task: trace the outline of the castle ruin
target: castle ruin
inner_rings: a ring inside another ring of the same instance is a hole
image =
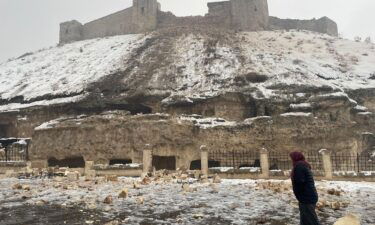
[[[338,31],[337,24],[327,17],[309,20],[303,20],[281,19],[269,16],[268,5],[267,0],[233,0],[221,2],[212,2],[207,4],[208,8],[208,13],[204,16],[177,17],[170,12],[165,12],[161,11],[161,5],[155,0],[133,0],[133,6],[102,18],[83,24],[75,20],[66,22],[60,24],[60,43],[66,43],[83,40],[111,36],[129,34],[134,34],[148,32],[163,28],[196,26],[213,27],[238,31],[252,31],[292,29],[308,30],[328,34],[334,36],[338,36]]]

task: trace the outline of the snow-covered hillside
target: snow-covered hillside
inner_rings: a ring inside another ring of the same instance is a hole
[[[191,33],[169,37],[168,41],[164,41],[160,34],[140,35],[128,35],[78,42],[43,50],[21,58],[9,61],[0,65],[0,102],[3,101],[0,111],[17,109],[37,105],[43,105],[79,101],[87,95],[86,86],[117,71],[129,69],[128,63],[133,63],[132,52],[142,47],[142,53],[138,55],[136,66],[132,65],[121,81],[127,86],[121,90],[132,90],[136,88],[147,95],[157,94],[161,96],[170,95],[163,103],[173,102],[174,96],[185,99],[189,102],[227,92],[246,92],[257,98],[286,97],[284,93],[294,93],[303,95],[304,89],[326,87],[333,92],[346,92],[346,90],[375,88],[375,45],[370,43],[361,43],[306,31],[295,31],[272,31],[214,35]],[[145,40],[153,35],[157,39],[148,46]],[[23,99],[14,103],[8,102],[15,99]],[[132,95],[129,93],[119,93],[123,96]]]
[[[0,64],[0,99],[9,100],[21,96],[27,102],[31,100],[31,103],[25,104],[13,104],[6,106],[1,106],[0,110],[22,108],[34,105],[40,105],[53,104],[80,100],[84,95],[83,91],[87,84],[96,81],[102,77],[123,69],[126,61],[133,49],[139,47],[144,40],[144,35],[126,35],[107,38],[88,40],[42,50],[31,54],[27,54],[23,57]],[[54,96],[58,96],[59,99],[39,101],[32,101],[47,95]]]
[[[375,45],[370,43],[361,43],[305,31],[268,31],[264,32],[250,32],[238,34],[236,40],[223,40],[218,42],[210,55],[205,46],[206,39],[195,35],[185,36],[178,40],[176,44],[178,55],[174,63],[184,71],[177,78],[178,89],[174,94],[194,97],[198,94],[214,95],[224,90],[233,90],[242,77],[246,86],[258,89],[255,97],[266,98],[278,95],[279,91],[273,91],[281,86],[294,86],[317,87],[329,86],[336,91],[344,91],[350,89],[375,88]],[[253,79],[257,80],[257,76],[265,82],[251,81]],[[241,77],[238,75],[246,75]]]

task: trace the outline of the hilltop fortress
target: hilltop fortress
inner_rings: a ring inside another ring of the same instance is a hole
[[[337,23],[327,17],[323,17],[319,19],[305,20],[281,19],[269,16],[268,5],[267,0],[234,0],[208,3],[208,13],[204,16],[177,17],[170,12],[165,12],[161,11],[161,5],[155,0],[133,0],[133,6],[102,18],[83,24],[75,20],[60,24],[60,43],[66,43],[83,40],[110,36],[141,33],[153,31],[158,29],[176,27],[189,27],[196,26],[211,27],[241,31],[281,30],[288,30],[292,29],[307,30],[328,34],[334,36],[338,35]]]

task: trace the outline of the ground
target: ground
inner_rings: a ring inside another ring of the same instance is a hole
[[[50,179],[22,179],[10,178],[0,179],[0,225],[43,224],[105,224],[109,222],[113,224],[239,224],[254,224],[291,225],[298,224],[298,211],[297,204],[291,190],[289,181],[273,180],[223,180],[219,183],[215,183],[211,180],[199,181],[191,178],[166,176],[155,179],[121,178],[116,181],[107,181],[103,178],[87,181],[83,178],[77,181],[71,181],[61,177]],[[363,225],[375,225],[375,183],[361,182],[348,182],[318,181],[317,185],[320,198],[320,208],[318,213],[323,225],[330,224],[350,212],[360,216]],[[123,198],[119,198],[119,193],[123,190]],[[111,195],[113,201],[105,198]]]

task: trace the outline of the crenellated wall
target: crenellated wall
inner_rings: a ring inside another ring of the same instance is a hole
[[[183,27],[212,27],[240,31],[257,31],[264,30],[295,29],[308,30],[338,36],[337,24],[327,17],[310,20],[303,20],[281,19],[269,16],[268,4],[267,0],[234,0],[219,2],[212,2],[207,4],[208,8],[208,13],[204,16],[177,17],[170,12],[165,12],[161,11],[161,7],[157,0],[133,0],[133,6],[129,8],[104,17],[85,24],[84,25],[75,20],[60,24],[60,43],[67,43],[82,40],[111,36],[129,34],[142,33],[164,28]]]

